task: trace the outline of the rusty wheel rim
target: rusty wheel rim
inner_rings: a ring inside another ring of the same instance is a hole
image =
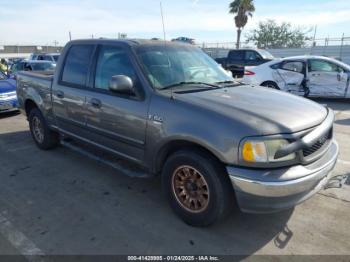
[[[44,132],[41,121],[40,120],[38,117],[34,116],[32,122],[32,127],[34,136],[37,142],[42,143],[44,139]]]
[[[173,172],[172,179],[172,189],[177,201],[182,207],[188,211],[193,213],[197,213],[201,212],[207,208],[209,201],[209,197],[210,197],[208,184],[202,174],[196,169],[190,166],[180,166]]]

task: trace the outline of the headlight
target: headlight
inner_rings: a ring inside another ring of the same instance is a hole
[[[242,147],[242,157],[244,161],[251,162],[267,163],[268,162],[280,162],[284,161],[293,160],[296,156],[295,152],[282,158],[274,159],[275,154],[281,146],[289,144],[288,140],[282,139],[277,139],[275,140],[268,140],[264,141],[256,140],[246,140]]]
[[[16,93],[14,90],[13,92],[1,93],[0,95],[0,99],[5,100],[13,99],[16,98]]]

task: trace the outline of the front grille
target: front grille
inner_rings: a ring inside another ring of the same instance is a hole
[[[307,148],[303,149],[303,156],[306,157],[316,153],[325,146],[327,145],[331,138],[332,134],[332,130],[331,130],[323,136],[318,139],[313,145]]]

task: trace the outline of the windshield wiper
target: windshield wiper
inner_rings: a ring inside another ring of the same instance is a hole
[[[227,81],[223,81],[215,82],[215,84],[228,84],[224,86],[222,87],[228,87],[238,85],[241,83],[239,81],[225,80]]]
[[[215,82],[215,84],[222,84],[222,88],[233,87],[237,86],[242,85],[242,82],[241,82],[237,80],[233,81],[232,80],[229,80],[225,81]]]
[[[176,83],[175,83],[164,87],[159,90],[164,90],[172,88],[177,86],[186,85],[190,85],[195,84],[209,86],[215,88],[221,88],[220,86],[213,84],[203,82],[193,81],[184,81]]]
[[[229,80],[225,80],[227,81],[223,81],[215,82],[215,84],[226,84],[237,83],[235,81]]]

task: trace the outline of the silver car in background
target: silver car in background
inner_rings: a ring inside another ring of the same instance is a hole
[[[350,97],[349,87],[350,73],[350,66],[337,60],[320,56],[296,56],[272,61],[255,67],[246,67],[243,79],[242,81],[247,84],[259,85],[281,90],[295,94],[313,97],[346,98]]]

